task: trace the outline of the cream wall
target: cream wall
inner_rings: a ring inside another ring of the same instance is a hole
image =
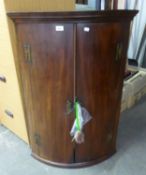
[[[21,12],[34,11],[70,11],[75,9],[75,0],[0,0],[0,76],[2,75],[6,77],[6,83],[4,83],[0,81],[0,122],[12,131],[18,136],[28,143],[28,139],[24,117],[24,113],[22,105],[20,90],[19,88],[17,75],[16,72],[16,68],[14,63],[14,59],[17,55],[16,50],[16,40],[13,23],[7,18],[6,13],[6,12],[11,11],[17,11]],[[13,114],[13,118],[8,117],[6,113],[5,114],[5,110],[9,110]],[[13,50],[12,48],[13,45]]]
[[[8,11],[32,11],[30,12],[35,11],[70,11],[75,9],[75,0],[4,0],[5,2],[7,12]]]
[[[10,37],[8,27],[7,18],[5,14],[5,10],[3,0],[0,0],[0,75],[2,75],[6,77],[6,83],[4,83],[0,81],[0,119],[1,123],[11,130],[17,135],[25,141],[28,142],[28,139],[26,131],[26,127],[24,119],[24,115],[20,96],[20,92],[17,79],[16,72],[11,44],[10,41]],[[9,110],[13,114],[14,118],[9,117],[5,114],[5,110]]]

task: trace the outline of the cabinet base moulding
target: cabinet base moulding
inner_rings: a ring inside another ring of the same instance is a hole
[[[49,165],[57,167],[66,168],[80,168],[90,166],[95,165],[102,162],[106,160],[112,156],[116,153],[116,149],[114,150],[110,153],[106,155],[101,156],[98,158],[94,160],[86,162],[78,163],[69,163],[71,164],[67,163],[66,164],[64,163],[59,163],[51,161],[45,159],[40,157],[34,153],[33,152],[31,153],[32,157],[40,161],[41,162],[46,164]]]

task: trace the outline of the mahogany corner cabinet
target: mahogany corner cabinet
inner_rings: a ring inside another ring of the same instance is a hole
[[[17,40],[18,56],[15,60],[23,102],[28,133],[32,154],[35,158],[45,163],[57,166],[66,167],[80,167],[95,164],[108,158],[116,152],[116,140],[120,111],[121,98],[123,81],[129,37],[130,24],[137,11],[120,10],[112,11],[101,11],[97,12],[93,11],[83,12],[41,12],[23,13],[9,12],[8,15],[13,21],[15,25]],[[80,144],[75,143],[70,135],[70,131],[72,127],[75,117],[74,112],[67,114],[67,109],[70,104],[74,103],[76,96],[81,105],[86,108],[93,118],[84,126],[83,130],[85,138],[84,142]]]

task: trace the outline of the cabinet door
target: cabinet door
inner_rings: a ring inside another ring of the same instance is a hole
[[[129,23],[122,24],[118,23],[108,23],[90,24],[77,24],[77,44],[76,73],[76,94],[81,104],[86,107],[89,112],[93,117],[91,121],[86,125],[84,129],[85,135],[85,143],[80,145],[76,145],[76,161],[78,162],[95,160],[99,158],[103,159],[111,154],[115,151],[115,144],[118,121],[119,116],[120,112],[120,105],[122,85],[126,57],[126,53],[128,40],[128,35]]]
[[[71,163],[73,160],[73,150],[70,136],[69,134],[72,122],[72,118],[66,115],[66,108],[67,100],[73,100],[73,94],[74,80],[73,76],[74,72],[73,39],[73,24],[67,24],[27,23],[21,23],[17,25],[18,40],[19,52],[18,65],[20,73],[20,77],[26,115],[26,119],[28,128],[29,136],[33,154],[44,161],[48,160],[54,162]]]

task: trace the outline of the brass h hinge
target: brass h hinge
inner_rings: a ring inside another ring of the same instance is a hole
[[[115,60],[118,61],[121,59],[123,50],[123,46],[122,43],[118,43],[116,49],[116,53]]]
[[[24,44],[24,48],[25,58],[26,62],[30,64],[32,63],[31,49],[31,48],[30,44]]]
[[[35,143],[39,146],[41,145],[41,136],[37,133],[35,133],[34,136]]]

